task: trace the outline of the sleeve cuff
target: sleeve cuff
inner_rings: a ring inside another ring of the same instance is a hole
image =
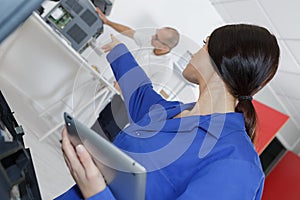
[[[121,43],[117,45],[107,54],[107,61],[108,59],[109,63],[112,63],[117,59],[123,55],[129,52],[128,48],[123,44]]]
[[[105,200],[115,200],[115,198],[112,193],[110,189],[108,188],[110,187],[106,187],[104,190],[96,194],[95,195],[88,198],[85,200],[100,200],[98,199]]]

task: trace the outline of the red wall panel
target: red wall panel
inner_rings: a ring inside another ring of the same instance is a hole
[[[295,153],[288,151],[270,173],[266,178],[262,200],[300,200],[300,157],[295,154]]]
[[[253,103],[257,113],[258,119],[257,140],[255,141],[255,145],[258,153],[261,154],[263,151],[273,139],[278,131],[285,123],[288,119],[289,117],[286,115],[264,104],[257,101],[253,100]]]

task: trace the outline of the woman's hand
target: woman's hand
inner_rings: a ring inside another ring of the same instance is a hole
[[[115,36],[111,34],[111,42],[110,42],[102,47],[102,48],[105,53],[110,51],[117,45],[121,43]]]
[[[84,198],[90,197],[100,192],[105,189],[106,185],[102,175],[100,171],[95,164],[92,159],[90,155],[84,147],[83,145],[79,145],[74,148],[70,142],[66,128],[64,128],[62,132],[62,149],[66,163],[70,171],[73,178],[77,184],[81,191]]]

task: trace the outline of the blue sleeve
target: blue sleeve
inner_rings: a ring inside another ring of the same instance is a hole
[[[261,183],[264,178],[264,176],[260,169],[256,166],[246,161],[234,160],[224,160],[211,164],[198,172],[195,176],[193,176],[188,185],[184,191],[178,199],[179,200],[187,200],[185,199],[194,200],[200,199],[207,200],[242,200],[260,200],[259,194],[262,190],[262,185]]]
[[[140,120],[144,115],[148,113],[152,105],[158,104],[162,104],[166,101],[158,94],[153,90],[152,83],[143,70],[137,63],[132,55],[124,44],[120,44],[115,46],[107,56],[107,60],[109,61],[115,77],[121,88],[125,103],[129,116],[130,122],[136,122]]]
[[[68,191],[67,191],[59,196],[53,199],[56,200],[66,200],[70,199],[75,200],[82,200],[83,198],[83,197],[79,188],[77,185],[72,186]]]
[[[72,187],[66,192],[55,198],[54,200],[82,200],[84,199],[80,190],[78,186],[76,185],[75,185]],[[108,186],[104,190],[98,193],[91,197],[87,198],[87,200],[115,200],[115,199]]]
[[[104,190],[93,196],[86,199],[87,200],[115,200],[115,198],[111,192],[112,191],[108,188],[110,187],[106,187]]]

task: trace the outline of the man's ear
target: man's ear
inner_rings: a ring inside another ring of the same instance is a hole
[[[159,55],[163,55],[168,53],[172,50],[170,48],[166,47],[162,47],[158,49],[154,49],[154,54]]]
[[[171,48],[165,45],[164,44],[162,48],[161,48],[163,52],[167,53],[171,51]]]

